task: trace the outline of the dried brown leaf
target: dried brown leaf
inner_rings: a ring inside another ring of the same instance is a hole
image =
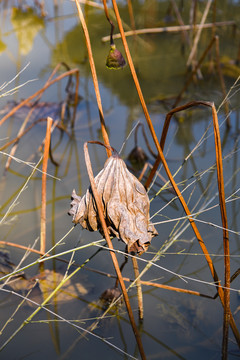
[[[101,197],[106,222],[111,236],[115,236],[125,242],[128,248],[128,252],[141,253],[145,252],[150,244],[152,238],[158,234],[155,228],[151,223],[149,219],[149,211],[150,205],[147,193],[144,187],[133,174],[129,172],[123,160],[118,155],[114,154],[106,161],[104,167],[95,178],[95,182],[99,196]],[[103,233],[101,223],[99,220],[97,209],[91,187],[89,187],[86,193],[82,198],[76,194],[75,190],[73,190],[72,197],[71,208],[68,214],[73,216],[73,222],[81,224],[83,228],[93,231],[99,230],[102,235]]]

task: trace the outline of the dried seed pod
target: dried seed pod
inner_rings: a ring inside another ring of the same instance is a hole
[[[123,160],[118,155],[114,154],[106,160],[104,167],[95,178],[95,182],[97,190],[102,202],[105,220],[111,236],[115,236],[123,241],[127,244],[128,252],[138,253],[140,254],[146,251],[150,243],[152,238],[158,234],[155,228],[151,223],[149,219],[149,209],[150,205],[147,193],[144,187],[133,174],[129,172]],[[81,224],[83,228],[93,231],[99,230],[102,235],[103,233],[101,223],[98,216],[97,208],[91,187],[89,187],[86,193],[81,199],[73,189],[71,207],[69,214],[73,216],[73,222]]]
[[[106,60],[106,66],[107,68],[116,70],[121,69],[125,66],[126,66],[126,63],[124,58],[120,51],[116,48],[115,44],[111,44],[110,46],[110,50]]]

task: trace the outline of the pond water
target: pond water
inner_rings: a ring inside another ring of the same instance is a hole
[[[7,170],[5,166],[12,147],[2,148],[8,141],[16,137],[31,108],[28,103],[1,125],[1,177],[0,188],[1,210],[1,275],[17,267],[25,269],[20,279],[13,279],[1,288],[0,297],[1,328],[0,345],[2,358],[13,359],[79,359],[127,359],[140,357],[124,303],[120,303],[106,314],[92,333],[86,333],[107,308],[99,298],[104,291],[115,286],[115,279],[105,275],[115,273],[109,252],[94,245],[87,247],[83,246],[102,239],[100,233],[83,230],[79,225],[72,229],[71,218],[67,215],[73,188],[82,196],[90,184],[84,158],[83,146],[86,141],[95,140],[102,141],[98,109],[82,30],[74,1],[42,2],[43,8],[31,1],[16,2],[8,0],[0,2],[0,64],[1,70],[0,85],[13,80],[0,94],[23,84],[14,94],[0,98],[0,120],[16,105],[43,87],[57,64],[65,63],[69,69],[79,69],[79,99],[73,130],[70,124],[74,109],[71,105],[62,119],[66,132],[55,128],[52,134],[51,145],[54,162],[48,162],[47,193],[46,249],[52,255],[66,252],[58,259],[48,259],[40,269],[37,260],[39,255],[32,253],[23,258],[25,250],[2,244],[6,242],[39,249],[41,206],[41,172],[31,173],[43,154],[39,149],[46,134],[46,121],[39,122],[21,138]],[[139,257],[140,272],[161,248],[161,254],[143,276],[143,280],[199,292],[210,297],[199,296],[143,285],[144,320],[138,322],[138,303],[136,286],[129,290],[130,300],[147,359],[220,359],[222,349],[223,309],[219,298],[213,299],[216,289],[204,256],[179,201],[171,189],[164,189],[158,194],[167,179],[164,169],[160,166],[160,174],[149,191],[151,219],[160,235],[153,239],[148,251]],[[214,139],[211,111],[203,107],[194,107],[178,114],[171,120],[164,151],[169,167],[190,209],[196,215],[196,223],[212,259],[219,277],[224,285],[224,255],[218,193]],[[240,69],[237,63],[240,30],[226,24],[215,29],[219,37],[221,66],[229,101],[231,129],[227,130],[225,107],[221,106],[223,95],[217,70],[209,71],[211,59],[215,59],[215,50],[208,54],[201,69],[202,78],[191,83],[179,105],[194,100],[215,102],[218,113],[223,155],[223,164],[228,221],[230,232],[231,276],[240,268],[239,217],[240,208],[239,195],[239,120],[239,81]],[[107,69],[105,65],[109,49],[109,42],[102,43],[102,38],[110,34],[110,26],[106,19],[101,1],[90,5],[81,4],[88,26],[110,144],[117,150],[137,177],[141,172],[127,158],[134,146],[137,123],[143,124],[150,145],[156,153],[128,66],[118,71]],[[156,134],[160,138],[166,113],[170,111],[188,76],[186,63],[192,46],[191,32],[186,33],[191,45],[181,31],[172,33],[146,34],[127,38],[143,93]],[[174,8],[168,1],[147,0],[132,2],[136,29],[178,25]],[[66,102],[67,78],[46,89],[31,116],[28,125],[47,116],[59,121],[62,107]],[[223,0],[216,3],[216,22],[239,20],[239,2]],[[88,259],[88,263],[69,280],[61,291],[34,316],[29,318],[34,311],[58,285],[66,272],[70,274]],[[88,145],[95,176],[101,170],[106,159],[106,151],[98,145]],[[238,328],[240,319],[239,276],[231,284],[231,310]],[[196,59],[200,58],[213,35],[211,29],[203,29],[197,49]],[[126,1],[119,1],[119,7],[125,30],[132,28]],[[229,360],[240,356],[236,340],[230,328],[228,352]],[[148,163],[153,164],[155,160],[148,149],[140,128],[138,130],[138,144],[148,156]],[[132,262],[130,258],[123,269],[123,277],[134,279]],[[113,246],[122,252],[117,255],[120,264],[124,262],[124,243],[114,239]],[[200,23],[207,1],[197,2],[196,23]],[[189,23],[189,4],[178,8],[185,24]],[[205,22],[210,24],[214,18],[213,3]],[[120,39],[115,39],[116,47],[124,54],[124,50]],[[61,66],[55,77],[66,71],[66,66]],[[75,76],[70,91],[74,94]],[[27,294],[31,301],[22,301]],[[188,156],[199,142],[192,156]],[[115,21],[111,7],[110,16]],[[80,248],[75,252],[67,250]]]

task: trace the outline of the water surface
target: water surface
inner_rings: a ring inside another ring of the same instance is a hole
[[[57,64],[64,61],[70,68],[78,68],[80,76],[79,99],[74,129],[72,130],[66,113],[64,121],[68,134],[55,129],[52,135],[53,158],[60,166],[48,163],[49,176],[47,182],[47,250],[56,244],[72,227],[71,218],[67,215],[72,189],[83,195],[89,185],[89,181],[84,160],[83,145],[86,140],[101,140],[100,122],[84,39],[74,3],[60,0],[54,8],[49,2],[45,4],[46,17],[42,18],[39,10],[29,1],[29,8],[14,8],[14,2],[4,0],[1,4],[0,62],[1,70],[0,84],[11,80],[29,62],[28,67],[8,86],[7,90],[33,79],[11,96],[1,98],[1,119],[12,106],[41,88]],[[74,276],[66,292],[47,306],[55,315],[42,310],[11,341],[2,351],[2,356],[11,359],[21,358],[38,359],[42,358],[93,359],[97,357],[108,359],[140,358],[124,304],[120,305],[100,322],[94,333],[110,342],[129,355],[124,354],[91,335],[82,335],[81,331],[56,317],[61,316],[86,330],[105,310],[99,298],[104,290],[115,286],[115,280],[90,270],[114,274],[109,252],[103,250],[95,255],[87,265]],[[136,287],[129,291],[130,300],[139,329],[147,359],[219,359],[221,354],[223,309],[219,300],[143,286],[144,321],[138,324]],[[197,225],[212,258],[220,279],[224,282],[224,270],[221,219],[219,207],[214,140],[211,112],[208,108],[191,108],[172,119],[165,147],[166,159],[178,185],[192,213],[205,209],[198,217]],[[167,188],[156,196],[164,181],[158,178],[149,192],[152,219],[160,235],[153,239],[149,251],[140,257],[139,266],[141,271],[147,264],[142,260],[149,260],[166,244],[170,245],[154,266],[148,270],[142,279],[200,292],[213,297],[216,292],[207,264],[196,239],[186,220],[175,220],[185,216],[180,203]],[[127,161],[128,155],[135,145],[133,129],[139,122],[143,124],[151,146],[155,150],[128,66],[118,71],[111,71],[104,66],[110,45],[100,40],[109,33],[110,29],[100,4],[98,8],[81,5],[87,19],[102,99],[105,119],[111,145],[119,151],[126,140],[120,156]],[[129,45],[142,89],[156,133],[160,137],[165,117],[186,81],[187,63],[189,48],[179,32],[128,37]],[[41,185],[41,173],[37,172],[30,179],[25,190],[16,199],[33,169],[24,163],[11,162],[9,170],[4,170],[7,158],[2,152],[1,157],[1,218],[5,215],[10,205],[15,201],[15,205],[1,227],[1,240],[31,247],[40,235]],[[239,183],[239,83],[231,92],[231,129],[226,131],[226,117],[223,106],[218,111],[224,159],[223,163],[228,220],[230,230],[231,275],[239,268],[239,201],[238,197]],[[166,1],[138,1],[133,4],[137,28],[177,25],[174,13]],[[218,74],[208,73],[209,56],[201,69],[203,78],[190,86],[181,104],[194,100],[214,101],[217,109],[223,99]],[[37,306],[26,303],[14,314],[21,299],[13,294],[1,293],[1,318],[4,325],[12,315],[13,321],[9,322],[0,337],[1,347]],[[239,76],[239,66],[230,74],[224,59],[232,64],[237,58],[238,38],[233,36],[232,27],[217,28],[220,41],[220,53],[227,92]],[[59,111],[66,98],[67,81],[63,80],[47,90],[40,100],[41,107],[30,117],[30,123],[41,117],[52,116],[54,120],[59,119]],[[36,164],[42,156],[38,149],[45,136],[46,122],[38,124],[22,138],[14,157]],[[52,253],[59,253],[101,239],[101,234],[88,232],[77,226]],[[1,144],[15,137],[29,110],[25,107],[1,125]],[[222,1],[217,6],[216,21],[237,20],[238,3],[230,1]],[[66,272],[67,264],[56,260],[45,262],[46,275],[56,287],[60,280],[59,275]],[[98,174],[106,159],[106,151],[94,144],[89,147],[94,174]],[[239,325],[239,278],[232,283],[231,308],[236,320]],[[75,251],[72,261],[80,265],[97,251],[97,246]],[[203,30],[197,53],[198,58],[211,39],[212,29]],[[6,247],[11,261],[18,265],[24,254],[24,250]],[[230,330],[229,360],[240,355],[233,335]],[[131,26],[126,3],[120,2],[120,11],[127,30]],[[155,162],[139,129],[138,142],[148,156],[151,165]],[[39,289],[30,297],[39,304],[43,300],[41,291],[48,286],[43,280]],[[123,269],[123,276],[134,278],[131,259]],[[28,279],[40,273],[37,265],[24,270]],[[38,256],[31,253],[20,266],[31,264]],[[200,22],[206,1],[198,4],[197,18]],[[189,22],[189,8],[185,7],[181,11],[185,24]],[[124,252],[124,244],[114,239],[114,247]],[[184,161],[203,136],[203,141],[188,160]],[[28,281],[21,286],[20,295],[27,294]],[[121,41],[116,39],[117,48],[124,53]],[[188,276],[187,283],[174,274]],[[62,258],[69,262],[71,254],[65,254]],[[124,255],[118,254],[119,263],[124,262]],[[207,22],[212,22],[212,9],[207,18]],[[167,179],[163,168],[159,172]],[[10,154],[11,146],[3,151]],[[63,66],[57,75],[66,70]],[[39,240],[35,246],[39,250]]]

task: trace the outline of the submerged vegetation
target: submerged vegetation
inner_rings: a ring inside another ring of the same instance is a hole
[[[55,8],[47,2],[20,1],[16,3],[9,0],[1,3],[0,61],[9,69],[4,56],[16,65],[16,74],[0,84],[1,117],[0,124],[2,131],[0,150],[2,159],[1,190],[0,290],[2,322],[0,333],[0,352],[7,358],[28,356],[35,359],[44,356],[63,359],[92,358],[99,356],[109,359],[222,358],[234,358],[240,354],[239,301],[239,157],[239,100],[240,67],[239,29],[236,17],[238,4],[233,1],[178,1],[147,0],[143,1],[91,1],[55,2]],[[38,59],[34,65],[42,67],[31,71],[30,57]],[[42,55],[43,43],[48,49],[49,60]],[[18,45],[17,57],[13,52],[11,42]],[[73,215],[74,227],[66,215]],[[88,143],[93,143],[90,159]],[[54,26],[54,35],[48,33]]]

